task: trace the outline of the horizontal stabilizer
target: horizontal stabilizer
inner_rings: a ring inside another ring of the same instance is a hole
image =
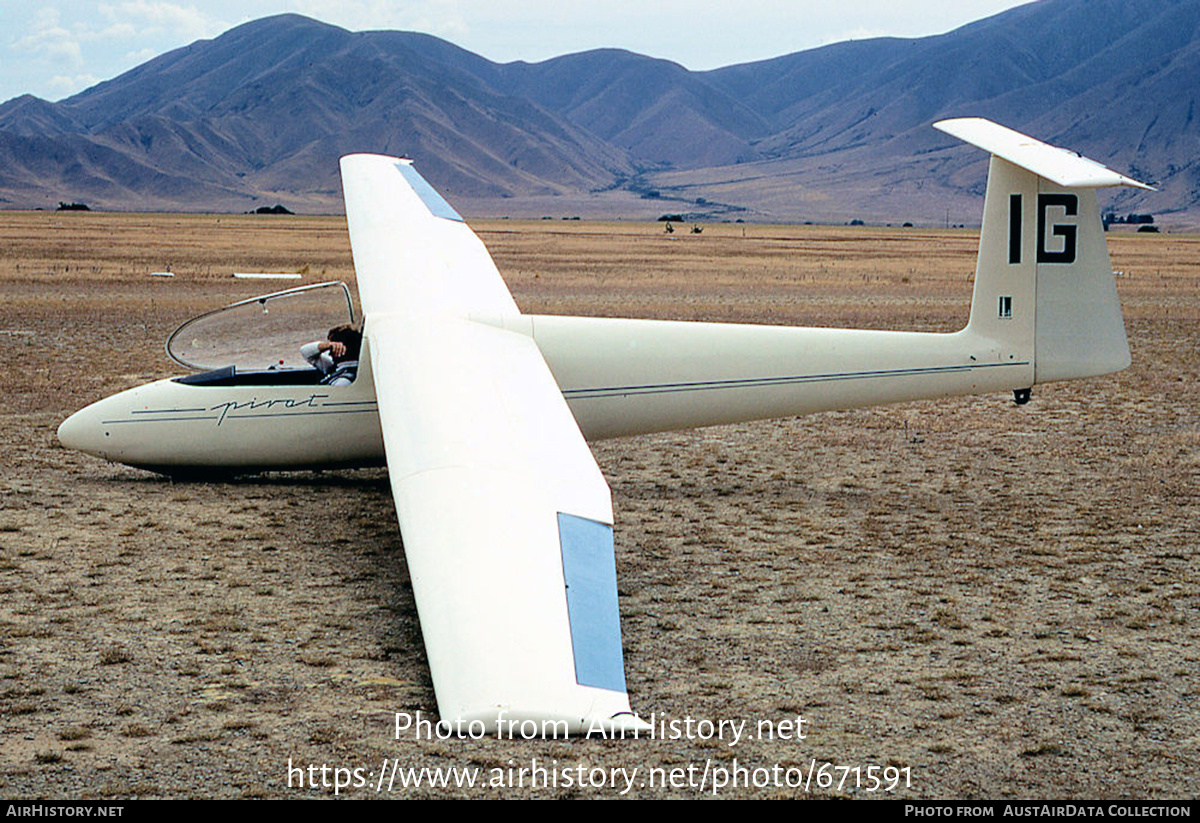
[[[1118,173],[1075,152],[1050,145],[982,118],[956,118],[933,123],[934,128],[980,148],[1066,188],[1097,188],[1113,186],[1125,186],[1154,191],[1153,187]]]

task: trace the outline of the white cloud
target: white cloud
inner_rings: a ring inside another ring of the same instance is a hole
[[[64,61],[73,67],[77,68],[83,65],[82,47],[77,37],[70,31],[60,24],[60,15],[58,9],[53,7],[44,7],[37,11],[32,22],[31,32],[13,43],[12,48],[17,51],[32,55],[34,59],[51,61],[59,65]]]
[[[148,61],[158,56],[161,52],[155,48],[147,48],[126,52],[123,57],[123,60],[130,65],[138,65]]]
[[[136,29],[132,24],[124,22],[115,22],[99,30],[88,29],[84,24],[79,24],[79,35],[82,39],[96,41],[131,39],[136,37],[138,33]]]
[[[100,82],[102,79],[85,73],[71,76],[59,75],[50,78],[48,85],[54,92],[62,96],[69,96]]]
[[[228,24],[198,9],[193,5],[168,2],[161,0],[123,0],[122,2],[99,4],[98,8],[115,26],[131,32],[138,37],[165,35],[187,42],[199,38],[211,36],[227,28]]]

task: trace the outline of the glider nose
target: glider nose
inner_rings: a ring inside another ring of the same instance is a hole
[[[71,415],[58,427],[57,436],[60,443],[66,448],[79,451],[98,456],[103,456],[101,449],[104,435],[96,421],[95,403]]]

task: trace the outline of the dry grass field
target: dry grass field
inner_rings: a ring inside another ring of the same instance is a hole
[[[161,342],[187,316],[274,287],[230,278],[232,270],[304,271],[304,282],[354,278],[343,219],[0,213],[0,338],[6,365],[0,424],[0,796],[12,798],[332,797],[334,788],[301,788],[294,768],[359,769],[364,783],[339,794],[374,797],[377,772],[392,765],[479,770],[481,784],[535,763],[555,771],[557,786],[398,787],[389,797],[612,797],[626,787],[566,785],[562,769],[638,769],[627,797],[711,795],[715,768],[781,769],[763,786],[723,786],[722,797],[1193,798],[1200,794],[1200,269],[1200,238],[1122,234],[1109,237],[1135,362],[1111,378],[1040,387],[1022,408],[1003,395],[968,398],[603,442],[594,449],[614,492],[622,624],[629,692],[640,714],[748,724],[804,717],[805,740],[418,740],[393,733],[395,712],[433,714],[435,705],[385,472],[381,470],[270,475],[221,484],[177,483],[61,449],[53,432],[67,413],[115,391],[176,372]],[[477,227],[525,311],[951,331],[965,323],[976,239],[971,232],[723,225],[666,236],[660,225],[490,221]],[[816,762],[861,769],[861,785],[788,787],[788,776]],[[912,783],[891,793],[869,791],[868,766],[907,769]],[[676,768],[676,786],[658,786]]]

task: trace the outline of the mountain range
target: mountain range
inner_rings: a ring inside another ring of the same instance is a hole
[[[0,207],[53,207],[60,201],[84,201],[94,208],[136,210],[244,211],[279,202],[301,213],[341,211],[337,157],[359,150],[410,156],[427,178],[467,215],[652,217],[668,211],[723,220],[978,222],[987,157],[928,127],[935,119],[976,114],[1082,153],[1159,187],[1155,193],[1120,190],[1107,201],[1116,212],[1151,212],[1167,223],[1200,225],[1200,130],[1194,111],[1200,87],[1200,3],[1193,0],[1040,0],[937,36],[913,39],[879,38],[840,43],[756,62],[696,73],[672,62],[616,49],[598,49],[535,63],[496,63],[433,36],[399,31],[351,32],[294,14],[264,18],[170,52],[57,103],[24,94],[0,105]]]

